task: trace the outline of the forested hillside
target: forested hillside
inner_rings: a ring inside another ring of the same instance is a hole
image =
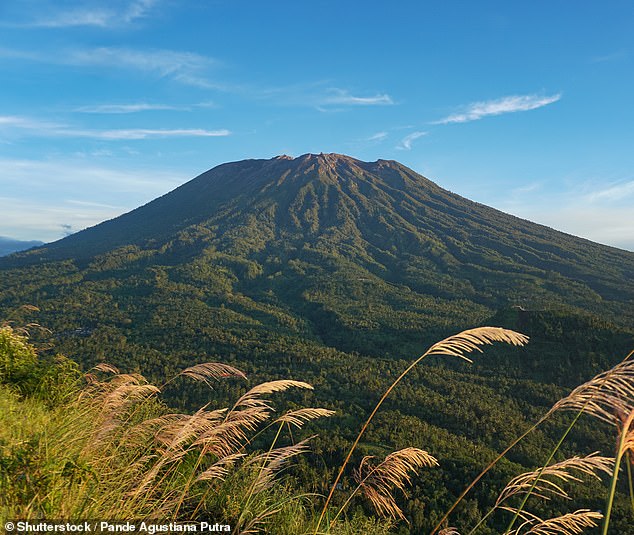
[[[414,370],[393,394],[361,443],[360,454],[392,451],[396,447],[415,446],[434,453],[444,470],[421,476],[403,507],[413,533],[425,533],[479,469],[573,386],[618,363],[634,346],[634,254],[583,240],[514,217],[454,195],[395,161],[365,162],[338,155],[307,155],[224,164],[134,211],[41,248],[0,259],[0,312],[3,318],[23,324],[34,320],[52,330],[57,348],[87,367],[103,362],[159,380],[196,363],[213,360],[238,366],[254,381],[275,378],[299,378],[315,385],[317,402],[338,412],[324,424],[328,431],[315,440],[315,451],[299,469],[306,487],[324,493],[319,467],[336,465],[364,417],[399,372],[433,342],[466,328],[482,325],[509,327],[532,337],[526,349],[493,348],[470,365],[437,358]],[[477,518],[493,495],[490,489],[521,469],[541,464],[566,422],[562,420],[533,434],[500,465],[459,511],[460,519]],[[589,422],[581,423],[562,452],[613,448],[613,437]],[[170,403],[191,407],[209,399],[209,392],[195,387],[170,392]],[[237,386],[229,383],[214,390],[218,404],[235,395]],[[600,509],[601,499],[588,491],[587,500]],[[38,306],[37,315],[20,307],[25,304]]]

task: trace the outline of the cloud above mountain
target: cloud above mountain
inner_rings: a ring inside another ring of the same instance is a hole
[[[546,106],[560,100],[562,95],[560,93],[548,96],[542,96],[533,94],[508,96],[492,100],[475,102],[465,106],[463,110],[451,114],[444,118],[434,122],[433,124],[441,124],[462,123],[480,120],[487,117],[532,110]]]

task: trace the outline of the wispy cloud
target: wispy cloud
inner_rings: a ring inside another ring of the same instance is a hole
[[[387,94],[377,94],[369,96],[360,96],[351,94],[348,90],[336,88],[330,88],[328,91],[328,95],[322,98],[321,105],[336,105],[359,106],[393,105],[394,103],[391,97]]]
[[[592,202],[599,201],[615,201],[632,200],[629,198],[634,197],[634,180],[629,181],[625,181],[607,186],[587,194],[587,199]]]
[[[84,113],[107,114],[124,114],[148,111],[164,110],[183,111],[189,110],[191,108],[159,104],[139,103],[133,103],[129,104],[105,104],[76,107],[73,111]]]
[[[36,51],[26,51],[0,47],[0,57],[11,59],[44,63],[51,65],[58,65],[80,67],[94,67],[118,70],[123,69],[156,76],[176,81],[183,84],[208,89],[214,89],[222,91],[230,91],[230,87],[210,80],[208,74],[210,69],[219,65],[218,61],[212,58],[195,53],[163,49],[138,49],[122,47],[110,47],[80,48],[49,51],[40,50]]]
[[[34,137],[63,137],[88,138],[106,140],[135,140],[151,138],[186,137],[223,137],[228,136],[232,133],[226,129],[211,130],[196,128],[160,129],[146,128],[118,129],[99,130],[78,128],[58,123],[54,123],[16,116],[0,116],[0,132],[8,126],[9,135],[14,135],[19,131]]]
[[[626,50],[620,50],[607,54],[591,56],[590,60],[591,63],[604,63],[617,62],[628,58],[628,54]]]
[[[125,22],[130,22],[139,18],[147,17],[148,12],[159,2],[156,0],[135,0],[129,4],[123,13],[123,18]]]
[[[244,86],[233,88],[248,98],[260,100],[267,100],[278,106],[311,107],[325,113],[341,112],[354,107],[390,106],[395,104],[391,96],[386,93],[375,93],[353,92],[347,88],[333,87],[332,80],[317,80],[311,82],[291,84],[283,86],[269,87],[242,85]]]
[[[80,26],[91,26],[106,27],[112,24],[116,18],[115,14],[112,10],[100,9],[86,10],[88,9],[77,9],[64,12],[53,13],[46,17],[42,17],[23,24],[22,26],[29,27],[52,28],[60,28]]]
[[[380,132],[378,132],[367,138],[367,141],[381,141],[387,138],[388,137],[388,133],[384,131]]]
[[[60,132],[75,137],[85,137],[108,140],[130,140],[143,139],[155,137],[163,138],[170,137],[223,137],[228,136],[232,133],[226,129],[215,130],[197,129],[116,129],[114,130],[105,130],[101,131],[95,130],[70,130]]]
[[[389,137],[389,133],[386,131],[382,131],[372,134],[372,135],[354,139],[346,142],[346,145],[350,147],[355,151],[365,149],[369,147],[376,146],[381,143]]]
[[[58,128],[64,128],[62,124],[53,122],[40,120],[21,116],[0,116],[0,132],[3,128],[40,131],[47,130],[54,130]]]
[[[119,206],[115,206],[110,204],[106,204],[98,202],[77,200],[75,199],[67,199],[65,202],[68,204],[85,207],[98,208],[103,208],[111,210],[120,210],[123,209]]]
[[[463,111],[452,114],[440,120],[434,122],[431,124],[439,124],[462,123],[479,120],[485,117],[537,109],[556,102],[561,99],[561,93],[549,96],[542,96],[533,94],[529,95],[519,95],[509,96],[493,100],[472,103],[465,107]]]
[[[170,78],[185,84],[208,88],[216,88],[220,87],[204,77],[205,70],[218,63],[211,58],[190,52],[182,52],[170,50],[141,50],[117,47],[99,47],[90,49],[81,49],[70,51],[66,57],[61,59],[62,63],[84,66],[100,66],[114,68],[126,68],[143,72],[155,74],[161,77]]]
[[[157,0],[139,0],[119,2],[115,0],[108,3],[107,8],[101,3],[93,3],[86,6],[85,2],[76,7],[61,9],[56,7],[43,14],[39,14],[36,18],[14,24],[12,26],[38,28],[63,28],[87,26],[106,28],[127,25],[147,16],[151,9],[157,4]]]
[[[411,150],[413,142],[421,137],[427,135],[427,132],[421,131],[418,131],[411,133],[403,138],[400,143],[396,148],[402,150]]]

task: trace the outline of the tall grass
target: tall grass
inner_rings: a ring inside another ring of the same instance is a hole
[[[83,386],[77,384],[68,400],[50,407],[37,392],[23,387],[33,383],[30,373],[39,376],[37,355],[25,336],[6,326],[0,331],[0,356],[4,364],[0,378],[0,516],[2,520],[13,519],[63,518],[67,519],[108,518],[173,520],[203,518],[216,518],[232,525],[235,533],[259,531],[294,534],[306,530],[310,521],[307,505],[313,497],[294,494],[278,477],[292,458],[306,450],[308,441],[293,444],[284,432],[289,426],[300,428],[307,422],[332,415],[333,411],[320,408],[303,408],[277,415],[269,395],[291,389],[313,389],[308,383],[288,380],[273,381],[255,386],[242,395],[233,406],[221,409],[202,408],[193,414],[172,413],[160,400],[161,389],[147,382],[141,375],[121,373],[111,366],[100,365],[90,371]],[[245,378],[241,371],[223,364],[209,363],[188,368],[181,373],[182,377],[205,382],[233,377]],[[250,444],[254,435],[265,431],[268,426],[276,426],[275,439],[267,451],[258,453]],[[60,361],[50,365],[51,370],[64,365]]]
[[[461,332],[434,344],[424,353],[410,364],[393,382],[383,394],[363,425],[345,458],[330,489],[314,531],[315,535],[318,531],[326,514],[334,493],[347,465],[366,430],[383,403],[406,375],[426,358],[434,355],[453,356],[469,362],[473,362],[465,355],[474,351],[482,352],[481,346],[495,342],[503,342],[518,346],[526,343],[529,339],[525,335],[506,329],[495,327],[482,327]]]
[[[544,466],[533,471],[516,477],[504,488],[493,506],[468,533],[475,534],[496,513],[502,512],[510,515],[510,521],[503,534],[516,535],[532,533],[549,535],[582,533],[585,529],[597,527],[597,522],[603,519],[602,535],[607,535],[621,460],[634,452],[634,361],[632,352],[619,365],[578,387],[558,402],[541,418],[489,464],[474,481],[470,483],[430,533],[441,535],[461,535],[456,527],[443,527],[452,512],[483,476],[517,444],[557,412],[568,410],[576,411],[576,416],[551,453]],[[453,356],[471,362],[465,355],[495,341],[524,346],[528,338],[516,332],[494,327],[484,327],[465,331],[436,343],[406,368],[385,391],[363,425],[340,467],[315,527],[314,534],[318,533],[338,484],[361,438],[384,401],[406,375],[424,359],[431,355]],[[582,481],[574,472],[600,479],[600,473],[612,476],[604,513],[582,509],[551,518],[544,519],[525,509],[529,498],[548,500],[552,497],[570,498],[563,486],[564,482]],[[578,420],[585,414],[616,426],[619,438],[615,457],[600,456],[596,453],[582,458],[576,456],[551,465],[551,461]],[[388,506],[384,501],[389,493],[383,484],[366,494],[379,513],[394,517],[403,515],[391,498]],[[350,496],[328,524],[326,531],[330,530],[333,522],[339,518],[350,501]],[[628,464],[629,489],[634,513],[634,486]],[[518,495],[522,499],[516,507],[507,502]],[[435,466],[435,459],[426,452],[422,452],[432,460],[425,466]],[[395,472],[405,473],[405,467],[400,465]],[[425,465],[419,462],[417,469]]]
[[[353,471],[347,467],[364,433],[386,399],[410,371],[431,355],[446,355],[469,361],[468,355],[495,341],[522,346],[528,339],[519,333],[494,327],[467,330],[433,345],[395,379],[367,418],[337,472],[326,497],[298,493],[283,476],[287,465],[310,448],[310,438],[295,442],[291,429],[333,414],[330,410],[310,406],[277,413],[271,396],[293,389],[312,390],[310,383],[287,379],[266,382],[252,387],[227,408],[204,406],[192,414],[172,412],[160,399],[163,388],[172,381],[195,380],[211,385],[216,381],[245,380],[244,372],[222,363],[205,363],[188,368],[161,386],[152,385],[140,374],[127,374],[103,363],[83,375],[75,364],[60,356],[43,363],[25,333],[4,325],[0,331],[0,520],[51,518],[77,519],[102,518],[177,520],[215,518],[231,524],[234,533],[318,534],[388,533],[396,520],[405,518],[396,495],[405,492],[416,472],[439,467],[433,452],[409,447],[390,453],[382,460],[367,455]],[[511,448],[507,449],[470,484],[432,532],[441,535],[475,534],[506,518],[508,524],[503,534],[577,534],[601,524],[602,535],[607,535],[622,461],[625,457],[630,490],[632,486],[629,456],[634,453],[634,360],[631,353],[622,363],[573,390],[556,404],[512,445],[556,413],[573,410],[575,417],[544,465],[513,478],[475,525],[458,528],[447,525],[454,509],[486,472]],[[596,453],[552,461],[571,429],[584,414],[614,426],[617,448],[607,456]],[[604,511],[579,509],[543,519],[528,506],[539,501],[570,497],[569,485],[588,479],[609,479]],[[384,521],[349,512],[351,505],[361,497]],[[332,497],[341,492],[340,480],[348,472],[355,483],[335,508]],[[258,450],[253,447],[254,438],[268,437],[268,447]]]

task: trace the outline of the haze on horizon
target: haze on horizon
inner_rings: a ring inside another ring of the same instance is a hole
[[[634,221],[630,215],[634,197],[634,132],[633,5],[625,0],[602,5],[539,0],[522,6],[498,1],[437,3],[406,1],[390,6],[380,2],[282,2],[129,0],[99,1],[7,0],[0,7],[0,63],[3,74],[0,115],[0,235],[18,239],[51,241],[137,207],[224,161],[325,152],[344,153],[365,161],[395,159],[457,194],[561,231],[634,251]]]

